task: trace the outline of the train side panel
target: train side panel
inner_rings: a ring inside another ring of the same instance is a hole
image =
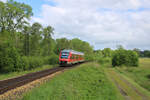
[[[61,51],[59,55],[59,64],[61,65],[65,65],[72,64],[79,63],[84,61],[84,55],[82,54],[81,56],[81,53],[77,54],[79,53],[75,53],[70,51],[71,52],[68,52],[64,51],[66,52]]]

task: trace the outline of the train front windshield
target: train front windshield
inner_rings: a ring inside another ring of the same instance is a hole
[[[68,59],[69,55],[69,52],[62,52],[61,54],[61,58],[64,59]]]

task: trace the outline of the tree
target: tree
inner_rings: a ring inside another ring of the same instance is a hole
[[[13,34],[15,31],[19,31],[22,30],[23,26],[24,25],[28,24],[27,20],[31,18],[30,17],[34,14],[32,12],[32,8],[30,6],[23,3],[19,3],[15,1],[12,0],[8,0],[7,3],[4,3],[0,1],[0,12],[1,12],[0,16],[0,20],[1,32],[4,32],[6,30]]]
[[[103,56],[106,57],[111,57],[112,55],[112,50],[109,48],[104,48],[104,50],[102,50]]]
[[[140,49],[136,48],[134,48],[133,51],[135,51],[138,55],[139,57],[140,55]]]
[[[70,40],[69,40],[65,38],[60,38],[62,39],[56,39],[56,43],[55,52],[57,54],[59,54],[61,50],[66,49],[71,49],[71,44]]]
[[[93,48],[92,45],[91,47],[89,43],[81,40],[77,38],[75,38],[71,40],[71,45],[72,49],[83,52],[89,54],[87,53],[92,53],[93,52]]]
[[[33,23],[32,27],[31,25],[31,29],[30,42],[30,50],[29,48],[30,52],[30,55],[35,56],[40,54],[40,43],[42,38],[41,33],[42,35],[42,27],[43,29],[42,25],[36,22],[37,23]]]
[[[5,33],[5,31],[10,32],[8,33],[12,36],[10,37],[14,40],[13,44],[14,42],[14,47],[15,45],[17,49],[18,47],[19,40],[18,37],[19,39],[18,35],[20,35],[20,32],[24,29],[22,28],[26,25],[28,25],[28,21],[33,14],[32,12],[32,8],[30,6],[23,3],[21,3],[11,0],[9,0],[5,3],[4,3],[0,1],[0,31],[1,33]]]
[[[25,26],[23,32],[24,37],[23,40],[23,48],[22,49],[23,55],[28,56],[30,55],[30,39],[31,27],[29,26]]]
[[[54,34],[53,30],[54,32],[54,30],[51,26],[47,26],[47,27],[43,29],[43,36],[44,38],[42,42],[42,46],[43,50],[42,55],[45,56],[46,56],[51,54],[53,50],[53,47],[52,40],[53,42],[52,38],[52,34]]]
[[[136,52],[131,50],[119,49],[117,50],[115,50],[115,51],[112,58],[112,64],[115,68],[115,66],[120,66],[124,65],[129,66],[138,66],[138,56]]]
[[[11,45],[9,41],[7,42],[6,42],[2,45],[0,45],[0,72],[6,72],[17,71],[22,70],[20,65],[21,65],[20,61],[21,62],[20,56],[16,48],[15,48]]]
[[[150,51],[148,50],[144,50],[144,57],[150,57]]]

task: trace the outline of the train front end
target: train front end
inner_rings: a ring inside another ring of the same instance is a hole
[[[70,52],[66,50],[62,50],[60,53],[59,58],[59,64],[62,65],[66,65],[70,64],[70,58],[69,60],[70,56]]]

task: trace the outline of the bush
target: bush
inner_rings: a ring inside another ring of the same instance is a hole
[[[111,58],[99,58],[98,61],[98,63],[103,64],[110,64],[111,66]]]
[[[49,64],[49,59],[50,57],[48,55],[47,57],[43,57],[43,64],[45,65]]]
[[[29,57],[29,69],[31,69],[42,66],[43,64],[43,59],[39,57]]]
[[[18,51],[15,47],[7,45],[8,46],[4,45],[5,46],[1,45],[0,46],[0,72],[4,72],[5,73],[15,71],[29,70],[32,69],[39,67],[43,66],[41,65],[53,64],[57,64],[59,60],[58,61],[59,57],[56,55],[54,55],[54,54],[49,57],[50,56],[46,57],[41,57],[25,56],[21,57],[18,52]]]
[[[28,57],[24,56],[23,58],[22,56],[22,62],[23,70],[27,70],[30,69],[30,63]]]
[[[45,61],[44,62],[45,58],[43,57],[37,57],[29,56],[31,57],[24,56],[23,58],[22,56],[23,69],[26,70],[32,69],[37,67],[41,67],[40,66],[48,64],[49,63],[44,63]]]
[[[94,61],[96,58],[95,59],[94,54],[85,54],[84,57],[85,60],[88,61]]]
[[[49,64],[58,64],[59,62],[59,56],[54,54],[50,56],[49,59]]]
[[[18,51],[13,47],[8,47],[10,48],[6,47],[4,47],[0,49],[0,70],[1,72],[5,72],[18,71],[23,69],[19,67],[22,65],[20,57]]]
[[[28,56],[30,57],[26,56],[22,57],[22,62],[23,68],[24,70],[28,70],[33,69],[39,67],[43,65],[53,64],[57,64],[58,62],[59,57],[56,55],[52,55],[49,57],[42,57]]]
[[[112,61],[112,65],[115,66],[120,66],[124,65],[129,66],[138,66],[138,56],[136,52],[134,51],[122,49],[118,49],[120,50],[116,50],[113,56]]]

